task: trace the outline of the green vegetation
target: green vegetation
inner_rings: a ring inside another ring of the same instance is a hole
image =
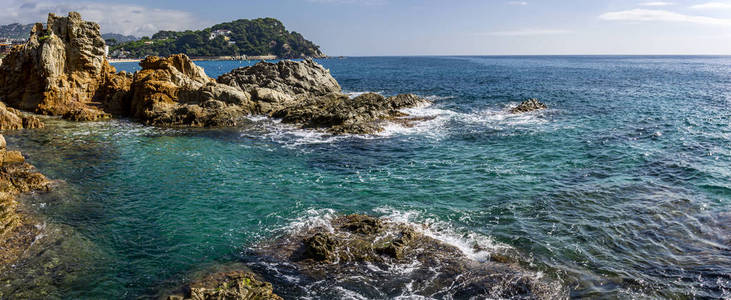
[[[143,57],[151,55],[165,56],[178,53],[183,53],[193,57],[216,56],[235,56],[246,55],[250,56],[265,55],[275,55],[283,58],[316,57],[323,56],[316,44],[307,40],[300,33],[287,31],[281,21],[271,18],[249,20],[243,19],[231,22],[219,24],[202,30],[177,32],[173,31],[161,31],[150,37],[144,37],[140,40],[121,43],[111,47],[110,52],[113,57]]]

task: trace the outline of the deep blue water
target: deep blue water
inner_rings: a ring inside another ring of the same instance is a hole
[[[129,298],[156,296],[159,289],[180,281],[202,266],[246,260],[249,247],[305,220],[343,213],[367,213],[427,224],[445,240],[460,246],[478,244],[488,249],[503,246],[516,249],[523,266],[561,281],[574,297],[635,298],[731,298],[731,57],[588,57],[558,56],[554,57],[381,57],[320,60],[347,92],[414,93],[433,99],[432,106],[409,110],[412,114],[437,116],[410,129],[392,125],[377,136],[335,137],[313,131],[299,130],[259,116],[240,129],[176,130],[148,127],[125,120],[96,123],[50,121],[47,129],[7,135],[9,145],[19,147],[45,175],[66,181],[55,194],[33,196],[39,210],[53,222],[67,225],[80,233],[105,260],[86,265],[77,282],[60,284],[59,296],[77,298]],[[549,110],[521,115],[507,115],[506,110],[523,99],[535,97],[548,104]],[[212,78],[250,62],[198,62]],[[135,71],[136,63],[119,63],[117,69]],[[467,253],[476,259],[487,259],[489,253]]]

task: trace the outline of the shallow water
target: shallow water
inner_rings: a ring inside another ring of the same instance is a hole
[[[6,133],[9,146],[20,149],[46,176],[63,181],[54,193],[31,196],[32,206],[53,222],[68,226],[83,236],[103,259],[102,263],[80,264],[79,280],[56,282],[55,296],[66,298],[152,298],[204,266],[235,261],[252,261],[250,248],[291,228],[339,213],[368,213],[428,225],[433,235],[460,247],[475,260],[488,260],[490,251],[504,246],[515,250],[522,265],[562,281],[572,297],[667,298],[706,297],[731,298],[731,94],[731,57],[388,57],[321,60],[348,93],[372,91],[387,95],[410,92],[431,98],[434,105],[408,110],[413,114],[437,117],[408,129],[394,124],[376,136],[333,137],[316,131],[299,130],[263,117],[252,117],[251,123],[234,129],[188,130],[151,128],[125,120],[94,123],[73,123],[51,119],[46,129]],[[505,114],[508,107],[533,96],[550,105],[548,110],[522,115]],[[217,76],[247,62],[200,62],[210,76]],[[357,298],[359,291],[336,285],[342,297]],[[135,64],[117,64],[118,69],[134,70]],[[475,243],[488,251],[474,252]],[[269,274],[274,283],[286,281]]]

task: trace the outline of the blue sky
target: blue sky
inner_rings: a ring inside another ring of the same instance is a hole
[[[93,0],[85,1],[63,0],[54,1],[0,0],[0,23],[30,23],[44,20],[47,12],[65,13],[70,10],[80,11],[83,17],[101,23],[102,31],[138,35],[148,35],[160,30],[200,29],[217,23],[243,18],[272,17],[280,19],[290,29],[301,33],[321,46],[325,53],[332,55],[446,55],[537,54],[731,54],[731,0],[710,1],[698,0],[677,1],[589,0],[527,0],[523,1],[495,0],[270,0],[232,1],[172,0],[145,1],[133,0]]]

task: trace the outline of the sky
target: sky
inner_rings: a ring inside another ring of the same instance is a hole
[[[49,11],[64,15],[69,11],[79,11],[84,19],[99,22],[104,33],[110,32],[140,36],[150,35],[160,30],[200,29],[228,20],[273,17],[282,21],[289,30],[296,31],[318,44],[325,53],[332,56],[440,55],[629,54],[716,54],[731,55],[731,0],[708,1],[704,0],[654,1],[620,0],[381,0],[161,0],[153,1],[131,0],[0,0],[0,24],[44,22]]]

